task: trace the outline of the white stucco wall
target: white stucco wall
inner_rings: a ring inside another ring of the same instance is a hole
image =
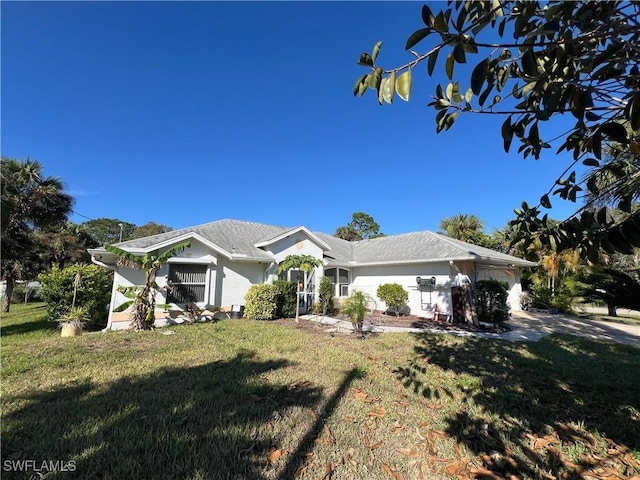
[[[392,283],[398,283],[409,293],[408,305],[411,314],[426,317],[431,317],[436,303],[440,311],[451,312],[451,286],[456,285],[455,278],[450,275],[450,269],[448,263],[434,263],[419,265],[400,265],[361,267],[355,267],[351,269],[352,280],[351,291],[355,289],[362,291],[375,299],[379,310],[386,309],[386,304],[376,296],[377,289],[381,284]],[[417,276],[424,278],[436,277],[436,286],[431,296],[425,287],[422,291],[422,300],[416,281]]]
[[[216,279],[215,285],[213,289],[215,294],[215,306],[245,305],[245,300],[244,298],[251,285],[263,283],[265,270],[270,263],[261,263],[233,262],[225,258],[219,258],[215,275]]]
[[[386,309],[386,304],[376,296],[378,286],[388,283],[398,283],[409,293],[408,305],[411,314],[427,317],[431,317],[437,304],[439,311],[452,312],[452,305],[451,288],[467,282],[491,278],[507,282],[509,286],[509,293],[508,302],[512,311],[520,311],[520,300],[521,290],[520,277],[517,270],[508,268],[499,269],[476,266],[472,262],[458,261],[454,264],[459,268],[460,273],[447,262],[443,262],[418,265],[395,265],[351,268],[351,292],[355,289],[362,291],[375,299],[379,310]],[[416,281],[417,276],[424,278],[436,277],[436,286],[431,295],[427,288],[422,288],[422,297]]]

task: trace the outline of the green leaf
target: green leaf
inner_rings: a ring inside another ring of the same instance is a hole
[[[382,78],[382,71],[383,71],[381,67],[376,67],[372,75],[370,75],[369,82],[369,88],[376,90],[376,91],[379,90]]]
[[[599,161],[593,158],[588,158],[582,161],[583,165],[591,167],[599,167],[600,165]]]
[[[430,9],[427,5],[423,5],[421,13],[423,22],[427,27],[433,27],[435,22],[435,18]]]
[[[412,85],[411,68],[406,71],[398,76],[396,81],[395,88],[398,95],[401,99],[405,101],[409,101]]]
[[[429,55],[428,62],[428,66],[427,70],[429,76],[432,76],[440,49],[436,49]]]
[[[122,312],[124,311],[131,306],[134,302],[133,300],[129,300],[114,308],[113,312]]]
[[[389,77],[386,77],[381,80],[380,87],[378,90],[378,101],[380,105],[382,105],[384,101],[384,93],[385,87],[388,82]]]
[[[386,80],[382,86],[383,98],[385,102],[390,104],[393,103],[394,91],[395,93],[396,72],[394,71],[384,80]]]
[[[448,56],[446,60],[445,67],[445,69],[448,79],[451,80],[453,79],[454,63],[454,57],[453,52],[448,55]]]
[[[456,62],[462,64],[466,63],[466,56],[464,46],[462,43],[458,43],[455,47],[453,51],[454,58]]]
[[[355,97],[356,96],[360,93],[361,85],[366,82],[365,81],[367,74],[364,74],[358,78],[354,85],[353,93]]]
[[[511,115],[505,121],[502,126],[501,131],[503,139],[504,147],[505,152],[509,152],[510,147],[513,137],[514,131],[511,124]],[[523,203],[523,209],[525,207]]]
[[[429,35],[433,31],[429,28],[423,28],[418,30],[411,34],[406,43],[405,48],[407,50],[411,49],[418,43]]]
[[[376,60],[379,53],[380,49],[382,45],[382,41],[380,41],[376,43],[373,48],[371,57],[374,63],[375,63]]]
[[[434,21],[434,23],[433,27],[440,33],[448,33],[448,24],[447,19],[443,11],[440,11],[436,17]]]
[[[459,82],[454,82],[456,83],[449,83],[446,90],[446,95],[449,100],[457,104],[461,102],[462,98],[460,95],[459,90]]]
[[[477,54],[478,52],[478,48],[473,38],[466,36],[466,40],[462,42],[464,50],[466,53]]]
[[[464,98],[467,103],[470,104],[473,97],[473,92],[471,88],[469,88],[466,92]]]
[[[615,141],[626,141],[627,137],[627,132],[624,126],[619,123],[615,122],[607,122],[601,126],[600,131]]]
[[[486,73],[487,67],[489,63],[489,59],[485,58],[484,60],[477,64],[472,73],[471,78],[471,89],[475,95],[479,95],[486,77]]]
[[[492,83],[487,86],[487,87],[480,95],[478,100],[479,106],[483,106],[486,100],[493,89],[494,85]]]
[[[522,69],[527,76],[533,77],[537,76],[537,63],[535,55],[532,48],[528,48],[525,52],[522,58]]]
[[[357,64],[363,66],[367,66],[372,67],[374,66],[374,62],[372,58],[368,53],[365,52],[361,54],[360,59]]]
[[[597,129],[592,136],[591,149],[594,155],[597,159],[601,159],[602,157],[601,152],[602,144],[602,140],[601,133],[599,129]]]

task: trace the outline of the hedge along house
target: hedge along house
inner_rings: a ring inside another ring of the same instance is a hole
[[[190,242],[190,247],[168,261],[158,272],[157,281],[160,288],[156,299],[158,304],[171,304],[174,310],[181,310],[191,300],[202,307],[227,309],[233,305],[243,305],[245,295],[251,285],[272,282],[279,277],[276,273],[278,264],[288,255],[310,255],[323,261],[311,274],[292,270],[283,274],[282,278],[303,283],[302,312],[313,304],[321,276],[326,276],[335,284],[335,297],[339,300],[347,297],[356,289],[365,292],[376,300],[376,309],[383,310],[387,307],[375,296],[378,286],[387,283],[398,283],[409,292],[408,310],[412,314],[431,318],[435,311],[451,313],[464,302],[464,287],[478,280],[493,278],[506,282],[509,287],[509,303],[512,310],[520,310],[520,268],[537,266],[532,262],[426,231],[377,238],[356,242],[349,242],[323,233],[313,232],[303,226],[289,228],[235,220],[221,220],[210,223],[119,243],[118,247],[136,254],[155,252],[160,253],[174,245],[186,241]],[[114,270],[114,280],[107,329],[128,329],[128,315],[113,311],[127,299],[118,291],[118,287],[143,284],[143,271],[117,266],[117,257],[103,248],[89,249],[93,262]],[[423,280],[418,285],[417,276]]]

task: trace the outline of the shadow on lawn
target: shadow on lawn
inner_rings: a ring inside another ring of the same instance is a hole
[[[437,335],[417,335],[416,358],[408,367],[398,369],[397,374],[405,386],[428,398],[461,402],[462,407],[446,419],[448,426],[446,433],[458,442],[466,445],[472,453],[484,459],[484,467],[503,479],[515,474],[525,478],[554,478],[577,479],[587,470],[611,465],[611,460],[622,459],[628,449],[640,450],[640,377],[638,373],[640,358],[638,348],[589,342],[570,336],[552,336],[535,343],[520,343],[496,341],[479,338],[468,338],[463,342],[453,342]],[[428,385],[430,364],[456,374],[449,387]],[[583,451],[579,464],[573,464],[561,450],[572,447]],[[618,464],[631,477],[637,465],[632,459]],[[594,437],[596,432],[607,438],[608,446]],[[578,424],[583,428],[571,428],[572,423]],[[598,449],[603,456],[592,453]],[[611,455],[606,458],[607,447]]]
[[[8,325],[0,325],[0,334],[3,338],[12,335],[19,335],[39,331],[55,331],[59,325],[55,322],[52,322],[45,318],[41,318],[40,320],[34,321],[29,319],[21,322],[22,323],[15,323]],[[44,306],[39,306],[32,309],[33,315],[38,317],[44,315],[46,311],[46,307]]]
[[[7,460],[23,459],[76,461],[75,472],[59,472],[59,478],[163,478],[256,479],[271,478],[278,473],[267,463],[267,453],[291,432],[291,425],[280,427],[276,424],[294,407],[312,408],[321,402],[321,388],[309,383],[288,385],[268,384],[260,380],[260,375],[290,365],[286,360],[258,362],[252,352],[242,352],[231,360],[187,368],[166,369],[142,378],[125,378],[106,386],[86,382],[43,393],[26,394],[27,406],[4,418],[2,460],[5,467]],[[302,454],[307,445],[323,426],[317,422],[303,441],[297,454]],[[323,415],[330,416],[337,403],[332,397],[325,407]],[[3,478],[26,478],[19,472],[3,471]],[[295,454],[284,471],[292,472],[296,467]],[[348,377],[336,396],[348,387],[352,377]]]

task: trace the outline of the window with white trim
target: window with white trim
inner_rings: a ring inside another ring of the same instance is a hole
[[[169,263],[169,274],[168,279],[171,286],[168,292],[167,299],[167,303],[185,304],[191,302],[195,303],[200,302],[204,302],[206,285],[207,265],[189,264]]]
[[[341,268],[329,268],[324,270],[324,276],[328,278],[336,287],[335,295],[339,297],[344,297],[349,296],[349,271],[345,269]]]

